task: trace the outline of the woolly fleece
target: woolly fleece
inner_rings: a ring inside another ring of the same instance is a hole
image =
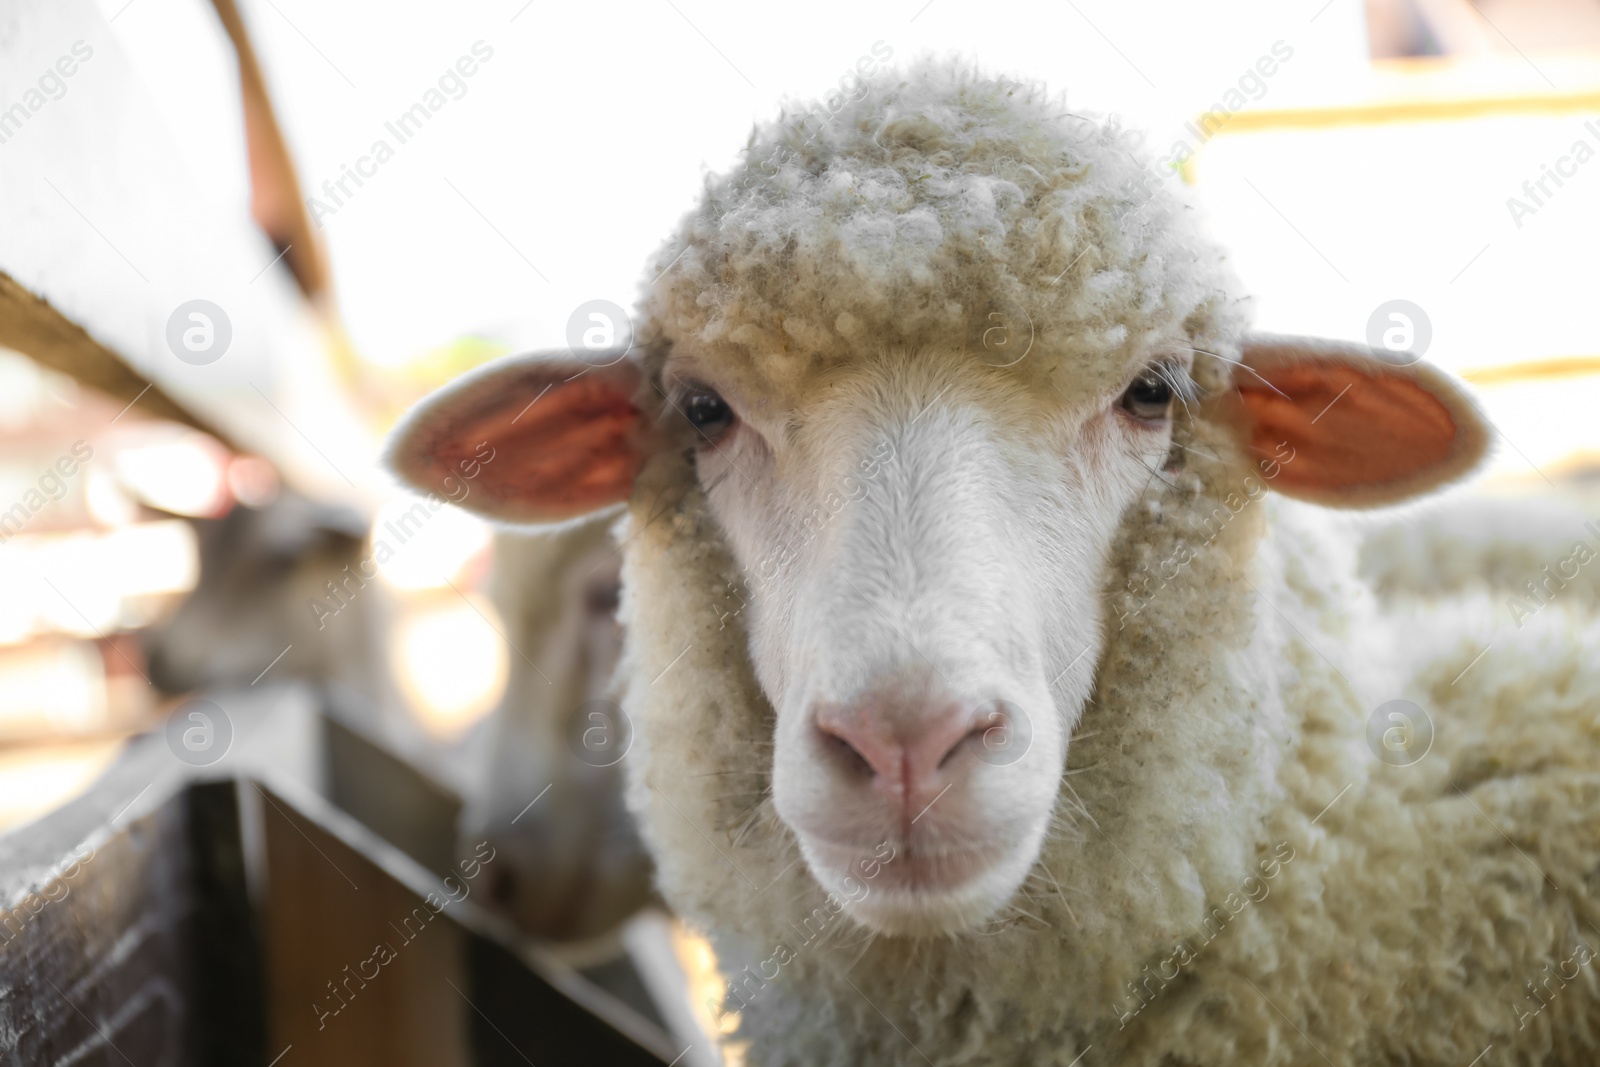
[[[801,388],[807,375],[832,363],[876,356],[887,343],[909,348],[960,343],[995,366],[1028,357],[1023,367],[1087,369],[1182,332],[1214,333],[1209,318],[1242,316],[1221,256],[1200,236],[1196,215],[1175,178],[1162,178],[1127,146],[1124,130],[1068,111],[1036,84],[982,78],[959,65],[923,64],[898,79],[887,73],[835,114],[818,105],[754,130],[738,167],[708,182],[702,202],[655,257],[641,309],[646,322],[639,332],[716,359],[720,367],[747,365],[773,385]]]

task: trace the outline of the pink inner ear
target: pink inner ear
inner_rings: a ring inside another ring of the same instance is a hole
[[[1281,491],[1319,497],[1345,490],[1401,484],[1445,463],[1456,449],[1458,431],[1449,408],[1420,384],[1398,373],[1371,372],[1334,359],[1310,361],[1261,369],[1261,374],[1286,397],[1251,379],[1237,383],[1250,419],[1250,445],[1263,456],[1274,456],[1284,442],[1294,449],[1294,459],[1281,465],[1274,487]]]
[[[635,438],[641,413],[612,380],[590,373],[569,382],[555,384],[530,404],[522,391],[508,389],[505,397],[481,406],[437,431],[420,451],[427,457],[428,480],[440,484],[450,474],[461,480],[475,466],[480,473],[469,484],[496,502],[489,510],[499,518],[527,521],[560,521],[626,500],[645,457]]]

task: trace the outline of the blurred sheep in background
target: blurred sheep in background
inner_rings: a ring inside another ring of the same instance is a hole
[[[492,901],[528,934],[559,941],[589,940],[612,931],[651,899],[652,866],[622,799],[622,764],[631,742],[632,728],[611,696],[611,679],[621,647],[616,612],[620,590],[620,557],[604,522],[549,535],[497,534],[490,585],[512,648],[509,682],[470,758],[460,839],[466,852],[486,838],[502,858],[493,871]]]
[[[317,503],[287,487],[259,508],[236,503],[223,517],[191,519],[197,535],[200,572],[197,587],[166,620],[142,634],[151,683],[167,694],[255,685],[258,681],[300,679],[340,692],[342,704],[356,710],[368,728],[393,741],[410,733],[386,661],[386,598],[374,575],[361,577],[367,522],[351,508]],[[340,604],[336,613],[314,611],[311,604]]]

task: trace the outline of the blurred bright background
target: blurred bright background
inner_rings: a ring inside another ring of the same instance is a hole
[[[572,311],[593,298],[631,306],[645,261],[696,197],[703,174],[732,164],[752,122],[775,115],[781,102],[848,87],[861,58],[959,51],[993,70],[1042,79],[1080,109],[1118,116],[1197,188],[1257,304],[1261,328],[1363,340],[1383,305],[1403,300],[1430,358],[1474,381],[1503,437],[1490,480],[1509,487],[1600,472],[1600,430],[1580,412],[1600,410],[1600,332],[1592,245],[1600,214],[1600,5],[1576,0],[1237,0],[1213,3],[821,2],[787,10],[708,0],[579,5],[534,0],[373,6],[327,0],[241,0],[240,9],[299,187],[297,195],[247,132],[239,63],[215,8],[204,0],[64,2],[40,34],[39,70],[79,37],[95,48],[65,94],[0,146],[0,242],[41,251],[19,278],[218,430],[219,436],[150,416],[14,353],[0,353],[0,512],[26,496],[78,440],[94,455],[0,550],[0,828],[41,814],[74,793],[171,703],[147,683],[138,632],[168,617],[200,577],[198,528],[237,507],[264,508],[286,487],[352,510],[380,532],[413,505],[375,465],[380,439],[405,406],[461,370],[513,349],[563,346]],[[513,655],[482,585],[493,547],[488,528],[446,508],[381,567],[385,669],[414,720],[443,744],[459,740],[497,701]],[[184,217],[80,176],[95,145],[44,128],[93,130],[95,110],[116,103],[160,183],[183,189]],[[197,296],[217,302],[233,318],[234,349],[206,367],[174,361],[162,338],[169,310]],[[430,116],[401,139],[393,125],[421,102]],[[65,232],[78,235],[69,273],[51,249]],[[48,215],[8,209],[15,199],[50,206]]]

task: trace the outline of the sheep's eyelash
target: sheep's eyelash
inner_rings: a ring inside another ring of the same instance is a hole
[[[1184,366],[1176,360],[1164,359],[1149,364],[1140,372],[1139,377],[1151,373],[1158,375],[1171,390],[1176,400],[1185,405],[1199,399],[1199,388]]]
[[[680,410],[691,395],[701,391],[709,392],[726,399],[722,392],[702,380],[695,378],[676,378],[665,384],[662,393],[671,406]]]
[[[690,391],[697,387],[697,383],[690,380],[680,379],[673,379],[659,383],[656,388],[671,408],[679,408]]]

